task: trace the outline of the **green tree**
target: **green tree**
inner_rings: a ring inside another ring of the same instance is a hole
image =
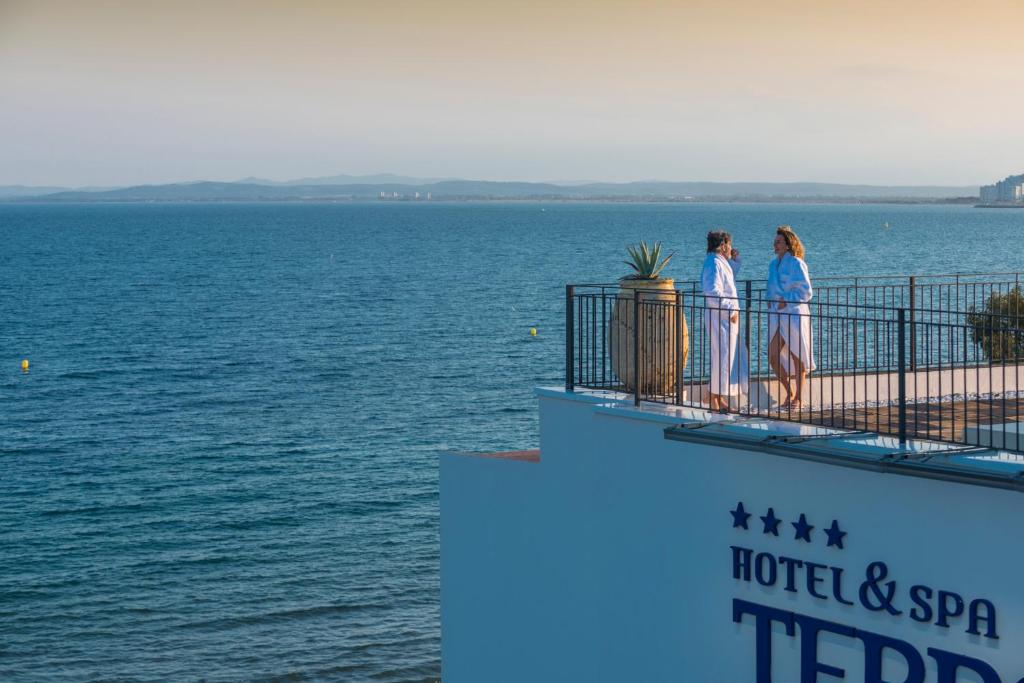
[[[1024,293],[1018,285],[1006,293],[992,292],[981,311],[973,307],[967,317],[967,322],[970,327],[972,341],[980,347],[985,357],[993,362],[1000,361],[1018,360],[1024,357]]]

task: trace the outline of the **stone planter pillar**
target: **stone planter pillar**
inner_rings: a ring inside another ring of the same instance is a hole
[[[676,376],[685,369],[688,358],[689,336],[687,321],[681,310],[677,310],[673,279],[640,280],[636,279],[623,279],[612,312],[608,330],[608,341],[612,370],[627,392],[636,393],[638,380],[635,376],[636,340],[639,339],[641,396],[674,396],[676,391]],[[640,296],[639,335],[634,334],[634,296]],[[681,333],[680,358],[676,358],[677,338]]]

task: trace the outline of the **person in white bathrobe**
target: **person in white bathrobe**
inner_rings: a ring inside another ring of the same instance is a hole
[[[710,231],[707,236],[707,254],[702,271],[701,282],[706,307],[704,313],[710,364],[709,401],[712,410],[728,412],[730,397],[736,397],[745,392],[748,381],[745,345],[739,337],[739,314],[740,306],[735,283],[735,274],[739,269],[738,253],[732,248],[731,237],[726,231]]]
[[[808,268],[804,260],[804,248],[798,237],[789,226],[781,226],[777,229],[773,247],[777,257],[770,261],[766,290],[766,298],[769,310],[768,321],[769,337],[768,356],[769,364],[778,378],[785,395],[779,407],[788,410],[800,410],[803,406],[803,391],[807,374],[815,369],[812,330],[809,304],[813,294]]]

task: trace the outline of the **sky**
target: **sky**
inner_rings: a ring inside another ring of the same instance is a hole
[[[884,184],[974,185],[1024,171],[1024,89],[1022,85],[1024,1],[816,0],[588,0],[393,0],[389,2],[233,0],[0,0],[0,184],[107,186],[255,176],[277,179],[324,175],[384,173],[497,180],[605,180],[806,181]]]

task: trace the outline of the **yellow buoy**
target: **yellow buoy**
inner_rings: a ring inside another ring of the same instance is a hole
[[[27,372],[29,369],[29,360],[24,358],[21,362],[21,370]]]
[[[530,335],[535,337],[536,335],[537,337],[537,328],[533,327],[531,327],[530,330]]]

